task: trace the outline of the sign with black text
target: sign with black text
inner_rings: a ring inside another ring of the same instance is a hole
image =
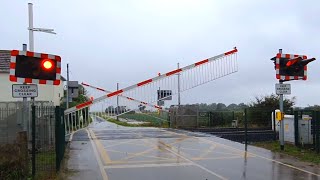
[[[291,85],[289,84],[276,84],[275,88],[276,90],[276,94],[278,95],[285,94],[289,94],[287,95],[291,94]]]
[[[13,84],[12,87],[12,97],[15,98],[22,98],[27,97],[25,98],[32,97],[37,97],[38,95],[38,88],[36,84]]]

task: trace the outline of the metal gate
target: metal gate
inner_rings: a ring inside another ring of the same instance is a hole
[[[87,109],[86,112],[90,111],[91,114],[99,114],[108,117],[115,117],[125,113],[140,110],[140,107],[146,106],[145,110],[152,113],[156,113],[161,107],[154,105],[160,100],[156,93],[160,89],[158,88],[171,90],[171,96],[175,95],[179,92],[183,92],[214,80],[236,72],[238,71],[237,62],[237,48],[227,52],[195,63],[185,67],[176,69],[167,73],[159,74],[159,76],[145,80],[131,86],[112,92],[107,91],[101,88],[99,88],[101,95],[91,100],[68,109],[65,112],[66,124],[70,129],[71,126],[66,123],[76,123],[82,127],[80,118],[87,122],[90,118],[86,119],[86,114],[82,113],[82,109]],[[178,80],[180,84],[179,89],[177,86]],[[78,129],[77,124],[75,129]],[[95,88],[97,87],[91,86]]]

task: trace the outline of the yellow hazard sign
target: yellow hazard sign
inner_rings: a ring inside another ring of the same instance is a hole
[[[276,112],[276,120],[280,121],[284,119],[284,113],[282,112]]]

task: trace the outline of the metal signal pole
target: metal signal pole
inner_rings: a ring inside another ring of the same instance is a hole
[[[284,122],[283,118],[280,122],[280,149],[283,150],[284,150]],[[280,111],[282,114],[284,110],[283,103],[283,94],[280,94],[279,105]],[[280,78],[279,80],[279,84],[283,84],[283,82]],[[279,49],[279,53],[282,54],[282,49]]]
[[[33,5],[32,3],[28,3],[28,11],[29,27],[28,26],[29,33],[29,50],[33,52],[34,52],[34,34],[33,32],[35,31],[47,33],[53,34],[57,34],[54,31],[54,29],[40,28],[34,28],[33,25]]]
[[[34,40],[33,25],[33,5],[32,3],[28,3],[28,7],[29,23],[29,29],[28,27],[29,33],[29,50],[33,52],[34,50]]]
[[[69,87],[69,64],[67,64],[67,78],[66,93],[66,109],[70,108],[69,107],[69,91],[68,93]]]
[[[178,73],[178,106],[180,107],[181,100],[180,95],[180,73]],[[177,69],[179,69],[179,63],[177,63]]]
[[[23,106],[22,113],[23,111],[22,120],[23,126],[23,130],[26,131],[28,130],[29,119],[27,118],[30,116],[25,117],[25,116],[27,113],[28,106],[27,101],[27,97],[23,97]],[[23,51],[27,51],[27,44],[23,44]],[[25,84],[27,83],[22,83]]]
[[[119,96],[117,96],[117,114],[116,119],[119,120],[118,113],[119,115]],[[117,83],[117,90],[119,90],[119,83]]]

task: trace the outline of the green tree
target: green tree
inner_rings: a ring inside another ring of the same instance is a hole
[[[253,100],[249,106],[250,107],[258,108],[271,109],[269,110],[279,109],[279,101],[280,97],[279,95],[271,94],[272,95],[260,96],[256,96],[254,102]],[[284,107],[284,111],[286,111],[293,107],[295,103],[296,98],[294,97],[293,97],[290,99],[284,98],[284,104],[283,102]]]
[[[79,96],[77,98],[73,98],[72,100],[73,101],[69,103],[69,108],[85,102],[89,100],[90,98],[88,97],[88,93],[86,89],[81,85],[79,85]],[[65,98],[61,98],[61,102],[60,105],[63,109],[64,108],[66,107],[66,103],[63,99]],[[66,90],[64,90],[64,97],[66,97]]]
[[[309,106],[303,109],[306,110],[311,110],[320,111],[320,105],[312,105],[314,106],[307,105]]]
[[[217,106],[216,110],[218,111],[225,110],[226,109],[226,105],[223,103],[218,103]]]

